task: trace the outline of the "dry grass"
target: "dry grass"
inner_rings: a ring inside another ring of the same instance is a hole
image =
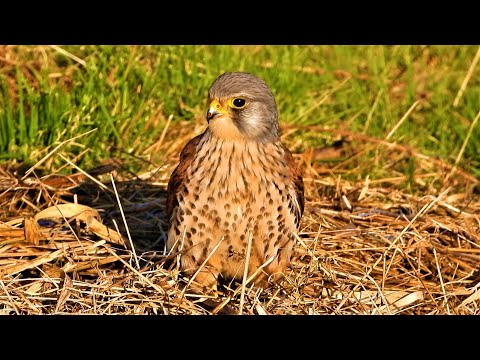
[[[172,136],[162,136],[155,152],[162,148],[167,162],[161,167],[150,165],[142,174],[131,174],[114,162],[88,172],[78,168],[63,154],[51,152],[51,156],[62,156],[76,174],[68,176],[51,174],[37,178],[38,167],[23,177],[13,163],[0,169],[0,313],[5,314],[294,314],[479,314],[480,206],[477,179],[440,161],[427,158],[407,147],[348,133],[351,141],[340,149],[323,149],[295,155],[304,174],[306,200],[306,209],[292,262],[284,281],[264,289],[255,289],[245,277],[241,283],[225,283],[216,299],[194,295],[187,286],[192,282],[178,271],[178,254],[166,254],[163,249],[165,187],[180,150],[193,133],[184,127],[173,127],[169,131]],[[415,192],[402,191],[405,175],[382,179],[364,179],[354,182],[341,179],[355,154],[335,166],[321,166],[317,160],[350,152],[348,146],[355,147],[356,155],[374,147],[380,157],[392,159],[413,155],[418,162],[413,182],[419,185]],[[444,180],[448,174],[448,180],[435,187],[430,184]],[[292,133],[296,128],[288,128],[283,133]]]

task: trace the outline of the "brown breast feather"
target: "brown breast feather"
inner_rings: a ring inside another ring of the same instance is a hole
[[[178,204],[177,195],[184,185],[186,172],[192,161],[197,150],[197,146],[205,132],[193,138],[186,144],[181,153],[179,163],[170,177],[167,189],[167,202],[166,207],[167,221],[170,222],[173,210]],[[304,187],[302,177],[297,167],[294,159],[290,151],[282,144],[285,159],[290,169],[295,199],[291,199],[298,204],[298,211],[295,212],[296,222],[297,229],[304,211]],[[296,204],[292,204],[293,209],[297,208]]]

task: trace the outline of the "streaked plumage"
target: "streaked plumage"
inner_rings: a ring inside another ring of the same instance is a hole
[[[277,109],[273,94],[264,82],[249,73],[223,73],[216,79],[209,90],[210,107],[207,113],[208,126],[205,131],[188,142],[180,154],[180,162],[172,174],[168,186],[167,213],[169,224],[167,250],[190,249],[181,256],[181,268],[188,274],[193,275],[209,255],[208,261],[195,278],[197,282],[208,288],[215,286],[219,277],[241,279],[244,273],[246,252],[250,235],[252,240],[248,271],[250,276],[260,266],[273,257],[273,261],[263,268],[255,282],[264,285],[266,277],[273,274],[276,279],[284,272],[290,259],[295,238],[293,234],[297,233],[304,206],[303,183],[290,151],[280,142],[278,127]],[[210,254],[220,240],[220,245],[214,253]]]

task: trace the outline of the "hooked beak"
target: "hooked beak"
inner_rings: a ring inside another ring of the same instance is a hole
[[[211,107],[210,107],[207,112],[207,121],[208,123],[215,117],[222,114],[222,113],[218,111]]]
[[[221,105],[217,100],[213,100],[210,104],[206,115],[207,121],[208,123],[217,116],[225,114],[225,113]]]

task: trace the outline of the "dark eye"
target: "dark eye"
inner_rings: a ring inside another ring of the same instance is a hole
[[[233,100],[233,104],[235,107],[239,107],[239,108],[244,106],[246,102],[245,100],[240,98],[237,98]]]
[[[234,98],[230,100],[231,107],[238,109],[239,109],[243,108],[246,104],[247,102],[245,99],[241,98]]]

